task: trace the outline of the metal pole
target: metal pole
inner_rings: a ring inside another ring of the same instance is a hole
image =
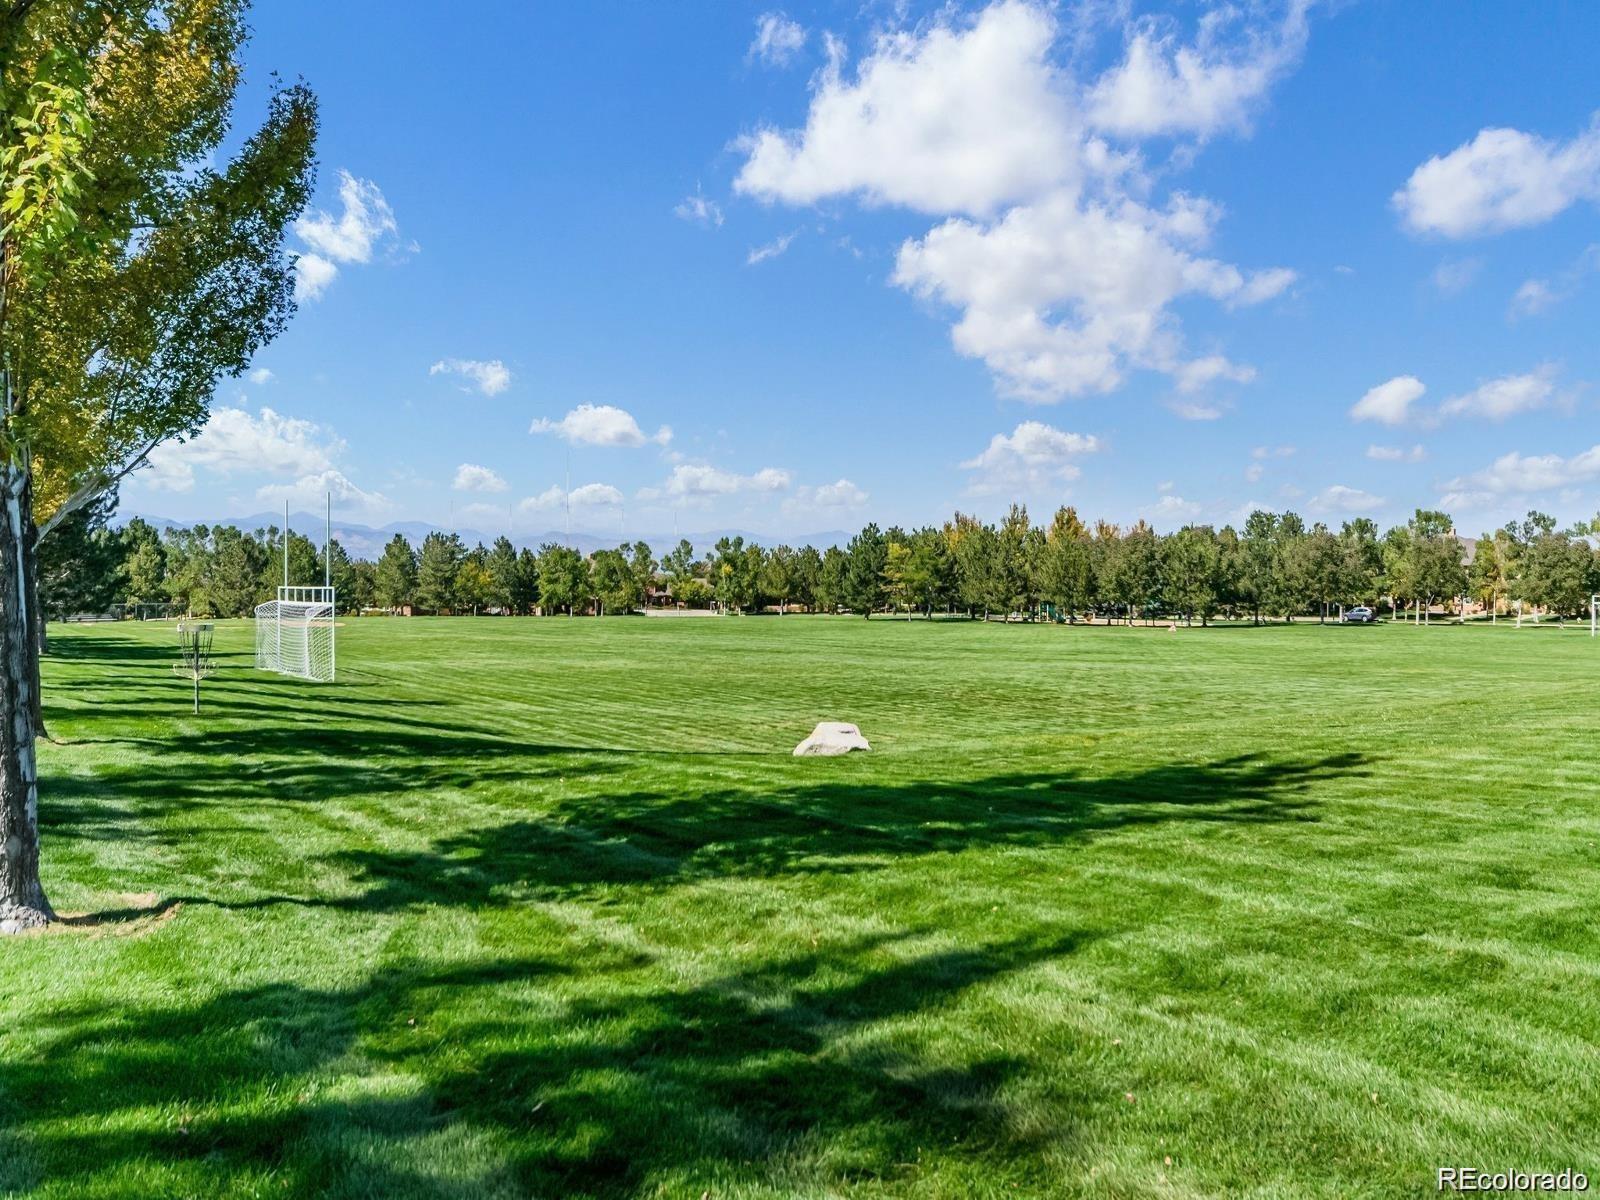
[[[288,588],[290,579],[289,562],[289,503],[286,497],[284,504],[283,561],[283,573],[284,587]]]
[[[325,588],[331,588],[331,490],[327,495],[325,547]]]

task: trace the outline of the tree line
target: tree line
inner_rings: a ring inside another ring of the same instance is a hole
[[[336,540],[326,565],[343,609],[463,613],[605,615],[653,605],[749,612],[763,610],[1022,617],[1184,620],[1326,618],[1347,606],[1383,604],[1418,618],[1468,597],[1491,613],[1509,612],[1516,604],[1562,617],[1583,615],[1600,584],[1599,520],[1563,530],[1538,511],[1468,544],[1444,512],[1419,509],[1407,523],[1383,530],[1366,517],[1344,522],[1337,530],[1289,512],[1254,511],[1239,528],[1192,524],[1162,535],[1146,524],[1085,523],[1072,507],[1062,507],[1042,526],[1016,504],[998,524],[959,513],[942,525],[908,530],[869,524],[843,547],[768,547],[725,536],[702,556],[686,538],[660,557],[642,540],[585,554],[560,544],[518,549],[507,537],[469,547],[455,533],[431,532],[418,547],[397,533],[374,562],[351,558]],[[45,607],[53,616],[143,603],[223,617],[243,616],[273,595],[283,576],[284,534],[274,526],[246,532],[227,524],[159,530],[137,517],[118,531],[108,525],[113,497],[65,521],[43,566]],[[291,582],[303,584],[323,578],[322,548],[291,531],[287,548]]]

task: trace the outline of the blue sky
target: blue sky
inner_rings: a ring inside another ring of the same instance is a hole
[[[1471,534],[1537,507],[1570,521],[1599,510],[1600,96],[1593,70],[1600,6],[1542,6],[1536,21],[1503,4],[981,5],[472,5],[447,18],[435,4],[277,0],[256,9],[239,125],[259,115],[270,73],[305,77],[322,99],[318,197],[291,241],[301,260],[301,311],[248,378],[223,385],[210,428],[125,486],[123,509],[193,520],[245,515],[291,503],[373,524],[409,519],[524,535],[562,527],[569,470],[575,529],[640,533],[737,527],[774,535],[942,520],[957,508],[993,517],[1022,500],[1043,520],[1059,502],[1121,522],[1238,521],[1250,507],[1293,508],[1314,520],[1402,519],[1417,505],[1446,507]]]

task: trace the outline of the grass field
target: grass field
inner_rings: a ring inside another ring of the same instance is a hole
[[[56,628],[47,667],[42,799],[47,891],[72,924],[0,944],[0,1195],[180,1197],[1398,1196],[1431,1193],[1436,1165],[1600,1170],[1600,644],[1573,632],[1472,628],[1081,629],[788,617],[715,620],[361,620],[341,629],[339,683],[312,686],[254,672],[245,622],[218,627],[223,665],[193,718],[166,625]],[[838,760],[794,760],[788,751],[820,719],[857,720],[875,751]]]

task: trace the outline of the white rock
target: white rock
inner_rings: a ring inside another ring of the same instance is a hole
[[[813,732],[794,749],[793,756],[840,756],[855,750],[871,750],[870,745],[855,724],[841,722],[824,722],[817,724]]]

